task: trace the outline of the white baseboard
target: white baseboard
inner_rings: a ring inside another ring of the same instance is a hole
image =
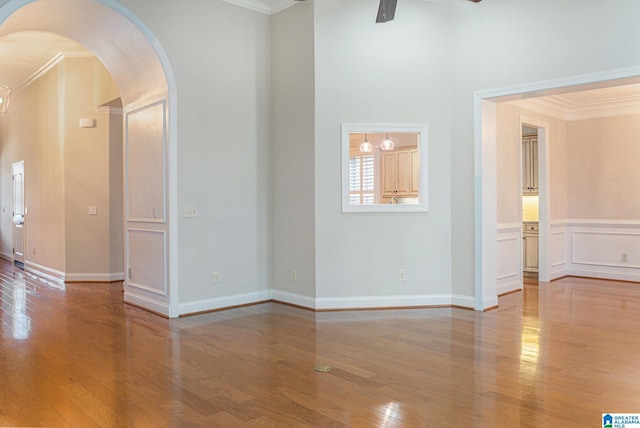
[[[423,306],[449,306],[453,304],[453,296],[449,294],[444,294],[440,295],[419,295],[397,296],[372,296],[316,298],[316,310],[355,309],[378,308],[397,308]],[[458,299],[461,302],[466,302],[462,306],[467,306],[466,300]],[[470,307],[474,307],[472,302]]]
[[[111,282],[120,281],[124,280],[124,272],[119,272],[115,273],[67,273],[65,276],[65,282]]]
[[[64,282],[65,278],[65,273],[60,271],[29,261],[25,261],[24,265],[24,269],[33,273],[41,276],[52,281]]]
[[[572,276],[594,278],[616,280],[625,281],[640,282],[640,272],[633,271],[625,272],[618,270],[609,270],[601,268],[589,269],[574,269],[568,270],[565,276]]]
[[[497,296],[491,296],[493,297],[488,297],[483,300],[483,309],[486,309],[498,307],[499,305]]]
[[[382,296],[370,296],[327,298],[315,298],[303,295],[277,290],[267,290],[260,292],[252,293],[180,303],[179,308],[179,314],[184,315],[227,308],[235,306],[256,303],[271,300],[315,310],[338,310],[380,308],[406,308],[420,306],[449,306],[453,305],[470,308],[474,308],[474,298],[469,296],[443,294],[439,295]]]
[[[570,275],[566,269],[558,270],[554,270],[552,269],[549,280],[552,281],[556,280],[560,278],[563,278]]]
[[[209,311],[243,305],[257,303],[263,301],[267,301],[272,300],[271,291],[269,290],[259,292],[247,293],[229,296],[179,303],[178,308],[179,315],[183,315]]]
[[[0,258],[1,258],[12,263],[13,263],[13,254],[9,253],[1,252],[0,254]]]
[[[498,296],[518,290],[522,289],[522,282],[521,277],[517,275],[512,277],[506,278],[503,281],[499,280],[496,292]]]
[[[138,295],[125,291],[124,296],[124,301],[131,304],[147,310],[153,311],[159,314],[169,317],[170,315],[169,305],[165,302]]]
[[[451,297],[451,304],[457,306],[472,309],[474,309],[475,305],[475,301],[474,297],[454,294]]]
[[[316,299],[312,297],[307,296],[278,290],[271,290],[271,298],[276,301],[293,305],[307,308],[312,309],[316,309]]]

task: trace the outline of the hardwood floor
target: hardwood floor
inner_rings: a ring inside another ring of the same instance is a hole
[[[0,334],[0,426],[97,427],[272,427],[287,426],[342,427],[601,427],[601,412],[640,412],[640,335],[636,334],[640,319],[640,284],[568,278],[552,283],[526,284],[523,292],[503,296],[498,310],[483,313],[451,308],[317,313],[273,303],[173,320],[168,320],[123,303],[120,287],[106,284],[70,284],[58,289],[3,262],[0,266],[1,329]],[[312,369],[316,364],[332,365],[333,371],[323,374]]]

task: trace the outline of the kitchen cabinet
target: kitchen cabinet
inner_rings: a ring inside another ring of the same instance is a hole
[[[420,161],[418,151],[416,147],[409,149],[404,149],[387,152],[382,153],[382,197],[389,198],[394,196],[399,197],[418,197],[419,189]]]
[[[539,228],[538,223],[528,222],[523,224],[523,272],[538,272],[538,257],[539,235]]]
[[[538,137],[524,137],[522,141],[522,159],[523,163],[522,167],[523,177],[523,187],[522,191],[524,195],[538,195]]]
[[[420,169],[420,158],[419,153],[417,149],[410,151],[410,161],[411,165],[410,174],[410,195],[417,197],[419,193]]]

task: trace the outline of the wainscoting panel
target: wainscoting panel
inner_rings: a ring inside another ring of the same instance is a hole
[[[570,220],[568,226],[570,237],[570,260],[567,271],[571,275],[621,280],[640,281],[640,222],[632,221],[602,220]]]
[[[162,296],[167,296],[167,283],[166,279],[167,259],[167,254],[166,235],[164,231],[137,229],[127,229],[127,253],[129,257],[126,264],[127,286],[156,294]]]
[[[125,221],[125,268],[124,277],[125,301],[168,316],[177,314],[170,314],[170,305],[169,262],[168,243],[170,243],[167,204],[167,164],[168,130],[167,126],[168,108],[166,98],[149,102],[148,104],[125,107],[124,187],[125,201],[124,213]],[[177,311],[177,305],[172,310]]]
[[[572,231],[572,245],[573,249],[572,260],[572,264],[582,264],[614,267],[639,268],[638,262],[640,254],[640,233],[628,234],[620,232],[600,231]],[[627,254],[627,260],[622,259],[624,254]]]
[[[551,255],[550,278],[553,280],[567,275],[569,248],[569,235],[567,229],[567,221],[557,222],[553,221],[551,225],[551,236],[550,240],[551,246]]]
[[[521,289],[522,285],[522,223],[498,224],[497,237],[497,286],[496,290],[498,295]]]
[[[575,219],[564,219],[551,221],[550,252],[551,261],[550,274],[551,280],[566,276],[579,276],[618,280],[640,281],[640,221],[626,221],[599,219],[595,220]],[[521,288],[522,280],[522,262],[521,227],[518,223],[498,224],[497,237],[498,272],[497,283],[497,291],[498,295]]]

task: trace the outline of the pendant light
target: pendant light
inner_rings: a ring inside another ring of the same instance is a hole
[[[373,148],[372,144],[369,142],[368,141],[367,134],[365,134],[365,138],[363,142],[361,143],[360,148],[360,152],[364,153],[368,153],[372,152]]]
[[[381,143],[380,148],[380,150],[385,151],[389,151],[394,149],[394,144],[389,138],[388,134],[387,132],[385,140]]]

